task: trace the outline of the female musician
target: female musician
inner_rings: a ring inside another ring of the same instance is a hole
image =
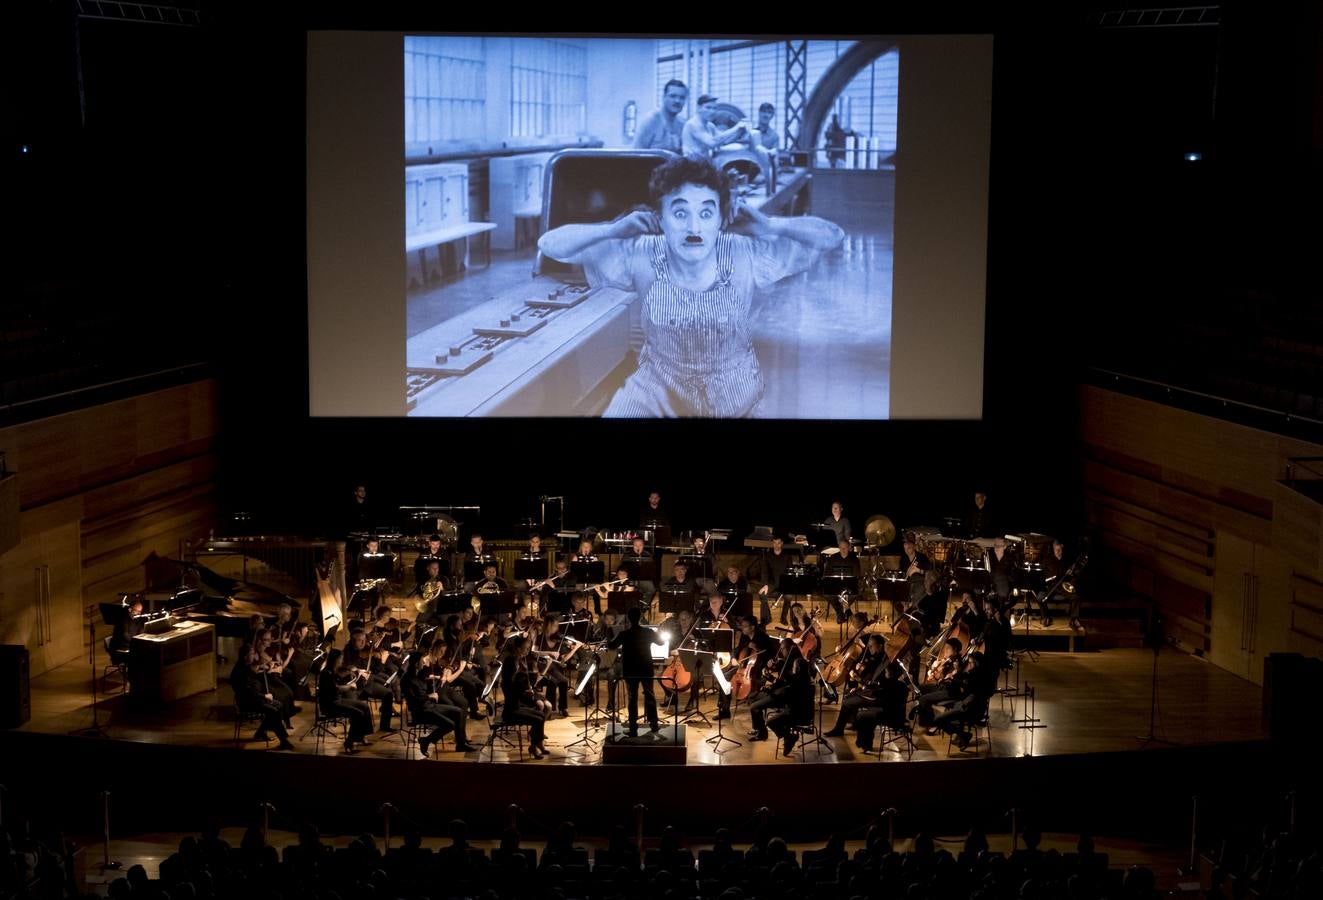
[[[769,679],[762,690],[749,703],[755,733],[749,737],[751,741],[767,740],[767,729],[771,729],[783,743],[783,752],[788,755],[795,744],[796,736],[791,730],[792,725],[811,721],[813,710],[813,677],[811,664],[803,657],[798,646],[790,639],[784,639],[769,666]]]
[[[631,580],[629,569],[622,565],[616,571],[614,581],[595,586],[593,590],[595,594],[594,604],[597,615],[601,615],[605,609],[615,608],[617,612],[627,609],[639,597],[630,595],[638,595],[637,589]]]
[[[347,718],[348,724],[344,746],[345,752],[352,752],[356,744],[367,744],[366,735],[372,730],[370,709],[367,702],[357,698],[358,687],[353,681],[353,672],[342,665],[342,650],[333,648],[327,656],[322,666],[318,679],[317,701],[321,714],[326,717],[343,716]]]
[[[702,673],[699,668],[699,656],[696,651],[702,649],[695,627],[696,622],[694,614],[686,609],[681,609],[672,628],[666,630],[673,633],[675,644],[671,657],[672,662],[678,661],[688,675],[688,679],[680,679],[677,673],[672,673],[669,684],[664,671],[661,681],[665,694],[663,709],[678,701],[678,696],[688,686],[690,696],[684,708],[684,713],[697,709],[702,682]],[[702,658],[711,659],[705,654]]]
[[[552,701],[561,718],[568,718],[568,708],[569,676],[562,658],[570,648],[560,631],[559,622],[554,618],[548,618],[543,622],[542,635],[538,652],[540,659],[538,668],[541,673],[541,681],[545,684],[547,700]]]
[[[419,748],[424,758],[428,758],[429,748],[453,729],[456,734],[456,752],[467,752],[479,749],[468,743],[466,731],[466,716],[463,708],[455,704],[447,689],[459,675],[462,665],[448,667],[443,659],[436,659],[429,653],[413,650],[402,689],[413,722],[432,724],[437,727],[425,737],[419,739]]]
[[[430,657],[431,661],[443,665],[447,674],[442,702],[449,702],[467,709],[470,717],[476,719],[486,718],[479,709],[478,702],[485,684],[483,677],[470,661],[470,648],[472,644],[470,633],[447,629],[443,637],[434,642]]]
[[[392,609],[388,606],[378,606],[375,611],[375,620],[372,626],[372,642],[378,650],[385,649],[394,654],[402,652],[404,647],[404,641],[411,623],[406,619],[398,620],[392,616]]]
[[[294,703],[294,692],[281,677],[288,658],[280,654],[276,644],[274,630],[263,628],[256,633],[256,643],[250,646],[250,658],[249,663],[254,672],[265,676],[266,692],[272,694],[276,703],[280,704],[287,729],[291,717],[301,711]]]
[[[529,662],[530,642],[523,635],[508,640],[501,675],[502,694],[504,698],[503,721],[512,724],[525,724],[530,726],[530,753],[536,759],[540,759],[547,754],[544,743],[545,737],[546,702],[537,698],[533,691],[533,675]]]
[[[394,731],[391,725],[395,712],[393,703],[397,698],[399,687],[397,677],[391,677],[395,673],[387,671],[387,665],[380,659],[385,653],[381,651],[373,653],[367,639],[367,631],[355,628],[345,649],[344,658],[345,664],[369,675],[366,679],[360,679],[359,700],[376,699],[380,701],[380,730],[384,732]]]
[[[909,716],[917,720],[920,725],[928,728],[931,735],[937,733],[933,727],[933,706],[949,702],[957,694],[959,687],[956,679],[962,668],[962,645],[958,639],[952,638],[946,642],[941,651],[941,655],[932,668],[932,673],[928,680],[919,686],[919,699]]]
[[[799,645],[804,656],[810,660],[818,655],[821,643],[822,627],[817,618],[807,614],[801,603],[793,603],[790,608],[788,626],[790,630],[790,635]]]
[[[846,694],[842,701],[835,723],[824,737],[843,737],[846,727],[854,721],[860,710],[881,702],[874,690],[888,662],[884,634],[875,633],[867,635],[865,649],[849,677],[856,684]]]
[[[882,678],[876,689],[878,702],[860,710],[856,719],[856,746],[865,753],[872,752],[875,730],[880,726],[903,728],[905,717],[905,708],[910,693],[904,680],[904,672],[900,662],[892,662],[885,665]]]
[[[230,676],[230,683],[234,692],[235,702],[239,709],[262,714],[262,720],[252,740],[265,740],[268,732],[274,733],[279,740],[279,750],[293,750],[294,746],[288,741],[288,716],[268,686],[269,680],[256,667],[261,654],[250,644],[245,644],[239,653]]]

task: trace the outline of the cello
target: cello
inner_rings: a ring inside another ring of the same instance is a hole
[[[838,686],[844,683],[865,649],[860,639],[864,631],[880,620],[880,616],[876,616],[858,628],[845,644],[832,654],[823,671],[822,676],[831,685]]]
[[[820,641],[814,628],[815,620],[822,610],[818,607],[814,607],[810,613],[803,629],[791,633],[790,637],[799,648],[802,656],[808,661],[818,649]]]

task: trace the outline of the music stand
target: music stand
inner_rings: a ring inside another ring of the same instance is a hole
[[[836,614],[838,625],[848,621],[853,601],[858,595],[859,580],[857,575],[849,574],[824,574],[819,585],[819,593],[828,598],[828,604]],[[847,599],[842,601],[841,594],[845,594]]]
[[[583,731],[579,738],[564,746],[566,751],[579,745],[584,745],[584,755],[590,754],[598,748],[598,742],[589,736],[592,729],[590,714],[590,706],[585,702],[584,709]],[[599,658],[594,652],[593,660],[588,669],[575,685],[572,692],[576,698],[580,696],[599,668]],[[600,706],[599,690],[594,689],[594,706]],[[599,683],[595,688],[601,688]]]
[[[719,709],[717,717],[717,734],[704,742],[713,746],[713,752],[719,755],[722,751],[722,744],[728,742],[738,747],[743,746],[741,741],[724,737],[722,723],[723,717]],[[718,689],[724,695],[729,697],[731,693],[731,685],[714,656],[711,662],[712,673]]]
[[[549,573],[549,557],[542,555],[536,557],[524,556],[514,562],[514,576],[517,581],[525,582],[531,580],[536,582],[545,579]]]
[[[658,577],[656,560],[651,557],[627,555],[622,557],[621,566],[627,570],[632,581],[651,581],[655,583]]]
[[[545,612],[563,614],[570,612],[572,605],[572,597],[576,592],[575,588],[563,587],[556,587],[545,594],[546,600]]]
[[[605,567],[602,561],[595,558],[588,560],[576,560],[570,563],[570,572],[575,583],[580,585],[599,584],[605,582]]]
[[[665,585],[659,589],[659,613],[674,615],[682,610],[693,611],[696,593],[687,582],[685,585]]]
[[[640,591],[636,590],[609,590],[607,594],[607,609],[619,615],[627,615],[629,609],[645,604]]]
[[[813,670],[818,689],[816,716],[816,723],[813,740],[801,743],[801,753],[806,752],[808,746],[812,746],[825,748],[825,752],[835,754],[835,750],[831,743],[822,737],[825,699],[829,691],[839,699],[839,694],[834,687],[825,680],[821,668],[813,663],[805,660],[806,664]],[[819,756],[824,752],[821,748],[816,750]]]
[[[676,561],[686,563],[689,576],[695,580],[713,581],[713,565],[712,556],[705,554],[686,553],[680,555]]]
[[[364,552],[358,556],[358,577],[360,581],[377,579],[388,580],[394,575],[395,555],[388,552],[380,552],[373,554]]]
[[[466,556],[463,566],[464,582],[478,582],[484,578],[484,570],[487,565],[493,563],[497,564],[498,576],[500,575],[500,569],[499,562],[493,554],[484,554],[481,558]]]
[[[447,615],[461,613],[464,608],[471,608],[472,596],[467,590],[450,590],[439,593],[434,599],[434,608],[437,614]]]
[[[806,571],[796,574],[792,574],[788,572],[782,577],[780,585],[783,594],[791,596],[808,596],[816,591],[819,581],[818,573],[815,567],[806,567]]]
[[[500,592],[477,595],[479,600],[481,615],[495,615],[498,619],[503,616],[512,618],[517,608],[517,597],[514,591],[505,590]]]
[[[753,617],[753,608],[752,593],[747,591],[735,591],[727,589],[718,592],[723,598],[728,622],[732,616],[741,617]]]

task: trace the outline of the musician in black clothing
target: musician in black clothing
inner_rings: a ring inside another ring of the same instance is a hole
[[[949,702],[959,695],[963,688],[960,679],[964,666],[962,658],[963,648],[958,638],[949,638],[942,647],[939,658],[930,676],[918,688],[918,701],[910,713],[910,717],[916,719],[920,725],[931,729],[933,725],[933,707]]]
[[[268,732],[273,732],[279,740],[278,750],[295,750],[288,738],[285,711],[264,682],[262,674],[252,666],[256,656],[251,647],[244,647],[240,652],[229,677],[234,693],[236,705],[243,711],[261,713],[262,719],[252,740],[265,740]]]
[[[670,517],[661,502],[661,496],[659,492],[653,490],[649,495],[647,500],[640,513],[639,519],[641,528],[650,530],[665,529],[670,528]]]
[[[990,594],[984,598],[984,607],[985,625],[981,632],[983,648],[982,652],[986,662],[993,671],[999,671],[1007,664],[1011,635],[1011,627],[1005,611],[994,595]]]
[[[954,735],[957,746],[963,750],[969,744],[971,737],[968,728],[986,715],[988,701],[996,691],[997,669],[987,664],[982,653],[976,651],[970,654],[965,670],[958,676],[957,695],[934,720],[935,726],[940,730]]]
[[[436,597],[447,588],[447,581],[440,573],[440,560],[432,559],[427,561],[423,577],[419,579],[409,596],[417,601],[415,607],[419,611],[415,623],[416,636],[421,637],[441,624],[443,615],[438,608]],[[423,602],[428,596],[432,599]]]
[[[967,536],[973,538],[985,538],[993,536],[997,533],[992,515],[987,505],[987,494],[981,490],[975,492],[972,505],[965,518]]]
[[[536,760],[547,754],[544,744],[546,715],[539,707],[537,698],[533,691],[533,674],[529,666],[530,645],[528,639],[521,635],[510,639],[507,643],[501,673],[501,683],[504,706],[502,716],[503,721],[512,724],[525,724],[530,726],[530,752]]]
[[[509,590],[509,585],[503,578],[499,577],[497,564],[493,561],[485,564],[483,570],[483,578],[474,585],[473,592],[480,596],[487,594],[503,593]]]
[[[626,683],[630,736],[637,736],[638,708],[638,691],[643,690],[645,713],[651,730],[655,732],[660,728],[655,697],[653,691],[653,665],[651,645],[665,643],[665,639],[654,629],[640,624],[641,609],[632,608],[627,612],[628,626],[607,644],[609,649],[619,649],[623,676]]]
[[[920,621],[924,638],[928,640],[938,634],[946,617],[950,589],[941,580],[935,571],[929,570],[924,576],[924,595],[911,611]]]
[[[367,702],[357,698],[358,686],[348,679],[353,677],[352,672],[341,665],[343,655],[341,649],[333,649],[326,657],[318,677],[318,688],[317,701],[323,717],[343,716],[347,718],[348,724],[344,746],[345,752],[352,752],[355,744],[367,744],[366,736],[372,729],[370,708]]]
[[[438,534],[433,534],[428,539],[428,548],[418,556],[415,562],[414,570],[415,576],[415,584],[420,584],[429,579],[429,567],[432,562],[436,562],[438,567],[437,572],[439,576],[441,564],[443,560],[442,541]]]
[[[696,617],[691,611],[682,609],[678,614],[672,628],[674,635],[674,649],[678,651],[681,664],[690,676],[690,695],[683,711],[688,712],[697,708],[701,689],[703,672],[712,657],[706,652],[707,648],[696,629]],[[673,684],[662,683],[666,698],[663,706],[669,708],[673,703],[678,704],[679,691],[675,690]]]
[[[814,674],[812,668],[792,640],[784,638],[769,668],[770,672],[761,691],[750,699],[749,707],[755,731],[750,737],[751,742],[766,740],[769,727],[783,742],[783,752],[788,755],[796,742],[796,736],[790,726],[810,722],[813,712],[814,688]]]
[[[1077,629],[1081,627],[1079,619],[1080,597],[1073,582],[1066,578],[1072,563],[1066,558],[1064,542],[1054,539],[1051,552],[1042,562],[1044,581],[1044,593],[1055,591],[1054,598],[1059,599],[1065,598],[1069,600],[1069,621],[1071,626]],[[1053,620],[1045,601],[1041,605],[1044,626],[1050,626]],[[1060,586],[1064,579],[1069,590]]]
[[[838,554],[821,557],[820,564],[824,580],[833,577],[842,580],[836,585],[830,585],[834,593],[828,596],[829,603],[836,614],[838,623],[844,623],[849,617],[851,604],[857,595],[859,573],[859,558],[852,554],[849,540],[841,540],[838,544]],[[844,599],[840,595],[842,591],[846,592]],[[843,579],[854,578],[852,583]]]
[[[877,702],[861,710],[856,718],[856,746],[865,753],[872,752],[875,731],[880,725],[899,729],[905,726],[905,708],[909,695],[909,688],[903,677],[904,673],[900,663],[892,662],[886,665],[883,677],[876,691]]]
[[[568,700],[570,680],[564,660],[570,648],[560,630],[560,623],[556,618],[550,617],[544,620],[542,635],[538,652],[543,658],[540,662],[540,667],[545,673],[543,677],[547,698],[562,718],[568,718]]]
[[[1004,537],[996,537],[992,550],[985,557],[987,566],[991,575],[992,591],[1003,605],[1017,586],[1018,565],[1016,557],[1012,554]]]
[[[590,629],[588,642],[606,647],[623,629],[620,623],[625,619],[608,607]],[[608,681],[608,698],[606,711],[608,715],[615,715],[617,686],[623,675],[623,671],[620,652],[607,653],[603,652],[600,657],[602,664],[600,670]]]
[[[732,672],[747,669],[751,689],[750,698],[761,691],[768,664],[778,650],[778,642],[765,631],[759,621],[752,617],[745,617],[738,622],[741,636],[736,646],[732,666]],[[719,718],[729,718],[730,697],[721,693],[719,697]],[[754,717],[752,735],[761,733],[766,739],[766,728],[759,711]]]
[[[681,560],[677,560],[673,565],[673,576],[665,581],[659,593],[670,595],[675,594],[680,595],[682,608],[693,608],[699,586],[690,576],[688,564]]]
[[[452,697],[447,695],[446,688],[458,675],[463,666],[462,662],[453,667],[448,667],[443,660],[435,659],[421,651],[413,651],[407,673],[404,678],[403,692],[412,722],[432,724],[437,727],[425,737],[419,739],[419,749],[424,758],[428,757],[430,747],[453,730],[456,734],[456,752],[468,752],[478,749],[467,742],[465,709],[454,703]]]
[[[755,564],[753,580],[763,582],[758,592],[760,600],[759,618],[764,626],[771,623],[772,617],[769,600],[779,602],[783,592],[781,581],[794,558],[786,549],[783,536],[777,535],[772,537],[772,549],[760,557]],[[787,607],[780,603],[780,624],[786,624]]]
[[[110,649],[112,656],[118,661],[126,663],[129,659],[132,638],[143,633],[147,620],[144,614],[144,604],[141,598],[134,597],[127,607],[127,615],[114,625]]]
[[[391,725],[394,714],[393,702],[397,698],[398,678],[393,678],[381,658],[387,651],[372,651],[367,640],[367,631],[357,628],[352,633],[344,652],[344,662],[346,666],[368,673],[368,678],[360,680],[359,699],[376,699],[380,701],[380,731],[393,732]]]
[[[919,551],[915,538],[912,534],[906,533],[903,542],[903,555],[900,566],[909,585],[909,599],[911,604],[916,603],[925,595],[923,574],[932,569],[932,565],[927,555]]]
[[[345,534],[371,531],[375,526],[376,508],[368,499],[367,488],[362,484],[357,484],[354,488],[352,497],[345,510],[343,525]]]
[[[846,728],[854,721],[860,710],[882,703],[876,688],[888,661],[885,650],[885,638],[880,632],[867,635],[865,648],[849,677],[858,684],[846,691],[833,727],[823,735],[829,737],[842,737]]]
[[[434,660],[444,662],[447,668],[452,670],[442,688],[444,695],[442,699],[467,709],[470,717],[477,719],[486,718],[477,705],[485,684],[479,668],[470,660],[470,650],[476,658],[477,634],[462,632],[460,628],[460,615],[452,615],[448,619],[441,640],[433,643],[431,654]]]
[[[634,537],[632,542],[630,551],[622,557],[621,566],[626,569],[631,580],[635,582],[645,601],[650,602],[656,591],[656,562],[642,537]],[[644,578],[645,573],[650,577]]]
[[[483,536],[479,533],[474,533],[470,539],[470,546],[463,556],[464,578],[464,587],[472,592],[477,582],[482,580],[477,573],[484,572],[488,564],[495,565],[496,561],[493,552],[485,543]]]

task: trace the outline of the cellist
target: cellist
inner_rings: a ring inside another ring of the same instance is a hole
[[[862,709],[880,704],[881,700],[873,690],[881,679],[883,670],[888,662],[885,638],[880,632],[867,635],[864,651],[849,677],[858,683],[848,691],[842,700],[835,723],[824,737],[843,737],[846,726],[851,724]]]

